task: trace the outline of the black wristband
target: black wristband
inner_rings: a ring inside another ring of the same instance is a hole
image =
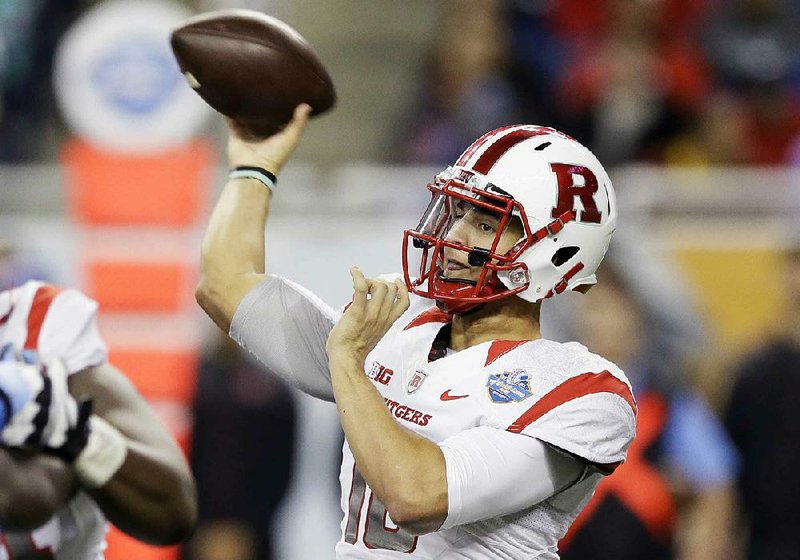
[[[273,192],[277,189],[277,178],[275,174],[261,167],[253,166],[238,166],[230,170],[229,177],[231,179],[246,178],[258,180]]]
[[[277,184],[277,178],[275,174],[271,172],[264,168],[256,166],[238,166],[230,170],[233,171],[251,171],[261,173],[267,176],[273,183]]]

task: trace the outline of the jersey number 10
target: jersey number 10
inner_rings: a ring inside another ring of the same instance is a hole
[[[416,548],[418,537],[393,524],[384,505],[383,505],[370,490],[370,496],[363,538],[363,542],[367,548],[389,550],[407,553],[413,552]],[[352,544],[357,543],[362,506],[366,495],[367,485],[362,475],[354,466],[351,490],[349,498],[347,520],[344,537],[345,542]]]

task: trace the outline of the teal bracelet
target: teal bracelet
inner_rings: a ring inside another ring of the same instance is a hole
[[[231,170],[229,174],[229,179],[238,179],[243,178],[254,179],[262,183],[273,193],[277,190],[277,178],[273,173],[261,167],[249,166],[240,166]]]

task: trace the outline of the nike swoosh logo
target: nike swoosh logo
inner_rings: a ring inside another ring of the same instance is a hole
[[[452,395],[450,394],[450,390],[449,389],[445,391],[440,395],[440,399],[443,401],[447,401],[460,399],[468,397],[470,395]]]

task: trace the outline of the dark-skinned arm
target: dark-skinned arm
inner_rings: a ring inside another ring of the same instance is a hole
[[[118,430],[126,438],[127,452],[123,463],[107,483],[99,488],[87,490],[111,522],[125,532],[147,543],[161,545],[175,544],[187,538],[196,524],[197,508],[195,485],[189,468],[179,448],[146,402],[122,373],[109,364],[85,369],[69,378],[70,393],[77,398],[92,398],[95,413]]]
[[[0,523],[4,529],[18,531],[30,531],[42,525],[54,515],[71,497],[77,487],[75,477],[70,467],[61,460],[52,456],[8,449],[0,449],[0,480],[4,481],[0,489]]]

